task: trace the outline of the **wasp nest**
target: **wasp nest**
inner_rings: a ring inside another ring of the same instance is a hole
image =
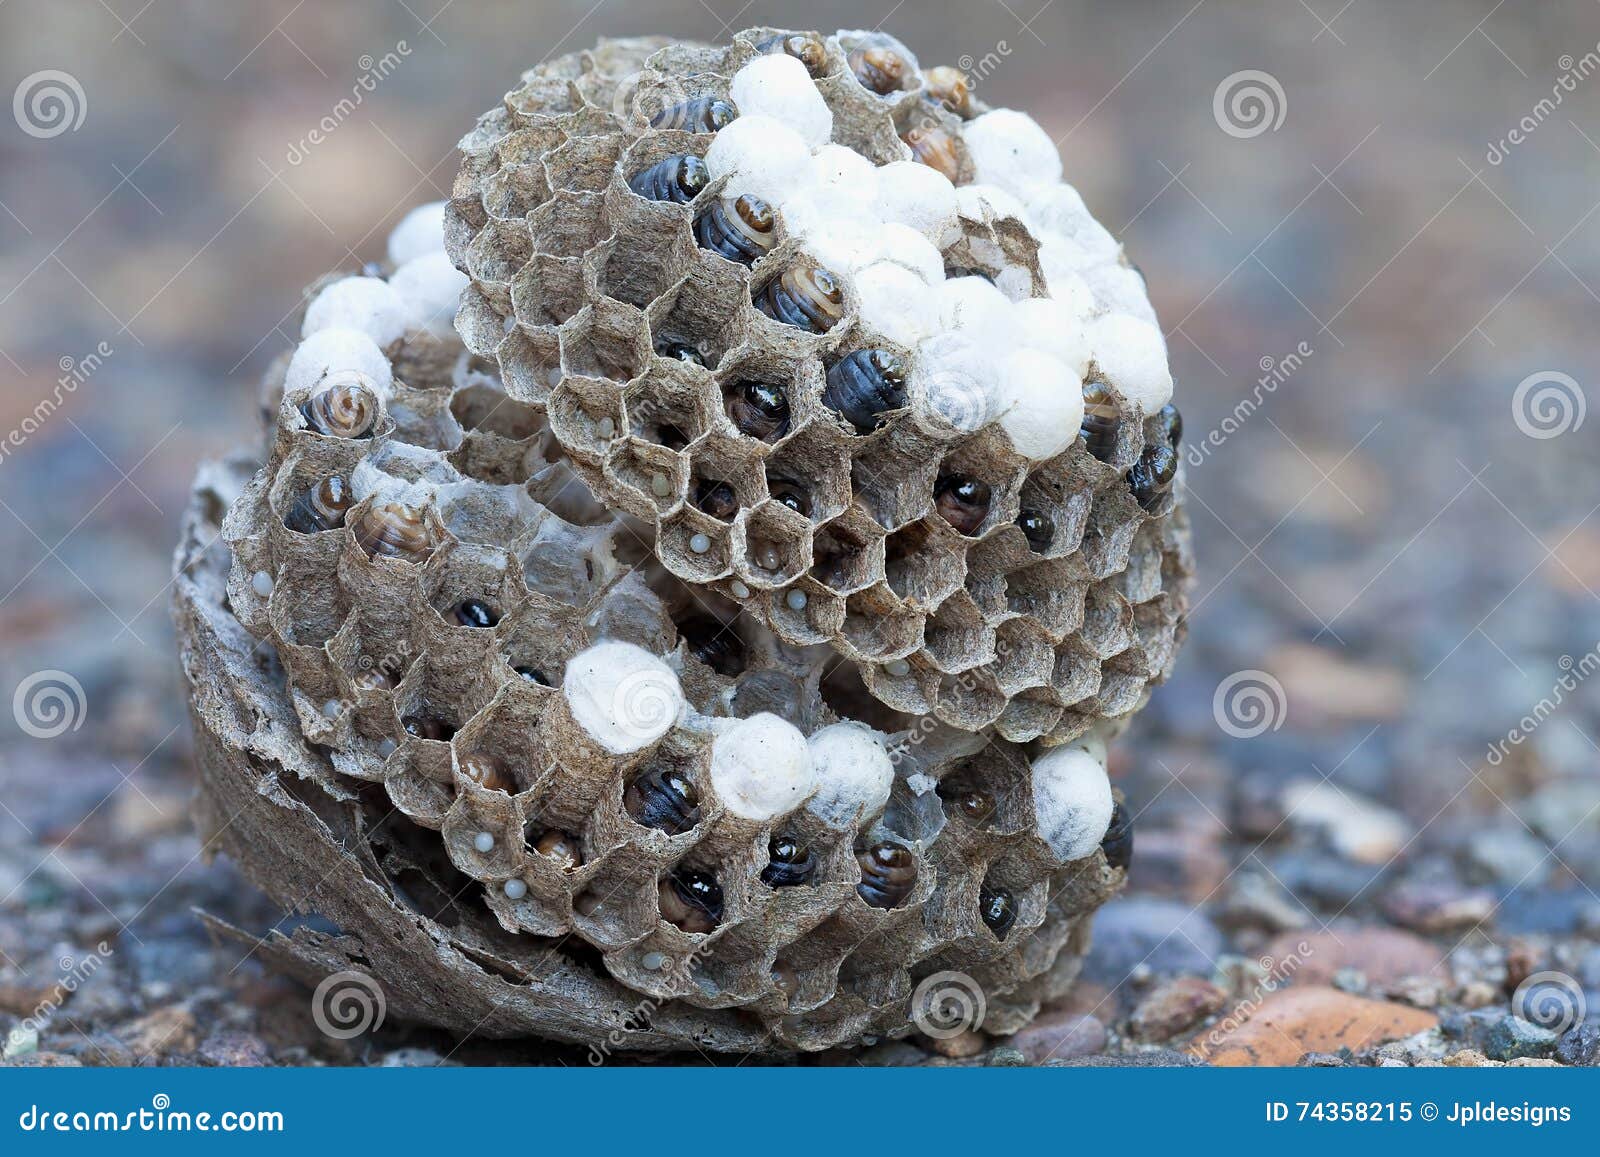
[[[952,69],[921,70],[905,46],[878,33],[806,34],[759,28],[727,47],[616,41],[535,69],[468,138],[453,200],[412,213],[390,239],[388,266],[318,286],[307,304],[301,345],[268,374],[264,457],[204,471],[178,557],[177,607],[205,776],[201,825],[282,903],[327,914],[344,933],[269,937],[264,952],[309,980],[359,961],[404,1015],[455,1030],[647,1048],[769,1052],[816,1049],[911,1031],[918,982],[941,972],[964,972],[984,990],[988,1032],[1011,1033],[1075,979],[1092,913],[1123,881],[1132,836],[1105,774],[1105,744],[1168,670],[1181,629],[1189,561],[1164,348],[1139,277],[1065,184],[1053,144],[1027,116],[983,108]]]

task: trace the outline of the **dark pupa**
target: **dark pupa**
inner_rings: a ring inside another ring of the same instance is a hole
[[[532,846],[537,854],[556,860],[563,872],[572,872],[582,865],[583,859],[580,840],[570,833],[553,829],[543,833]]]
[[[624,807],[632,818],[643,826],[659,829],[670,835],[678,835],[690,830],[699,822],[700,816],[698,791],[688,778],[673,770],[660,767],[647,771],[628,786],[623,797]]]
[[[1157,412],[1158,426],[1164,439],[1173,449],[1177,449],[1181,440],[1183,425],[1182,417],[1176,406],[1169,402]]]
[[[497,609],[481,599],[466,599],[457,604],[453,609],[451,616],[457,625],[474,628],[487,629],[495,627],[501,619]]]
[[[378,419],[380,406],[377,396],[369,387],[354,380],[330,380],[320,387],[301,407],[302,416],[313,431],[324,436],[353,440],[371,438]],[[344,375],[352,379],[357,375]]]
[[[698,157],[691,154],[680,154],[667,157],[629,179],[629,187],[637,194],[650,200],[683,203],[693,200],[709,183],[710,175],[705,163]]]
[[[1127,869],[1131,862],[1134,841],[1133,818],[1121,800],[1115,803],[1111,820],[1101,846],[1109,867]]]
[[[948,789],[941,786],[939,794],[950,806],[953,813],[968,823],[980,827],[988,825],[995,813],[997,805],[994,796],[983,789],[964,785],[953,785]]]
[[[850,52],[847,59],[853,74],[863,87],[880,96],[886,96],[903,89],[910,70],[909,62],[896,51],[885,47],[863,47]]]
[[[684,340],[668,335],[656,336],[653,345],[653,350],[659,356],[702,367],[706,367],[705,357],[698,347]]]
[[[711,617],[696,617],[679,626],[679,633],[691,655],[718,673],[729,678],[735,678],[745,670],[746,652],[742,639],[734,629]]]
[[[785,33],[767,37],[756,44],[757,50],[765,54],[783,53],[801,61],[813,79],[821,75],[827,64],[826,47],[822,39],[813,33]]]
[[[298,533],[313,534],[343,526],[347,511],[355,504],[348,483],[337,475],[327,477],[301,495],[294,503],[284,520],[284,526]]]
[[[906,368],[902,359],[891,351],[883,349],[861,349],[853,352],[840,360],[828,372],[822,402],[846,419],[858,434],[867,434],[882,425],[885,414],[902,409],[907,405]]]
[[[859,895],[869,906],[888,909],[897,906],[910,894],[916,883],[918,872],[917,859],[908,847],[891,841],[883,841],[857,853],[862,879],[857,889]]]
[[[1036,553],[1043,553],[1049,548],[1054,534],[1053,521],[1048,514],[1036,510],[1024,509],[1018,514],[1017,525],[1022,531],[1032,551]]]
[[[738,513],[739,503],[734,489],[728,482],[710,479],[700,479],[697,485],[695,499],[695,506],[708,515],[721,521],[729,521]]]
[[[942,65],[927,69],[923,75],[924,97],[967,120],[973,113],[971,85],[965,73],[955,67]]]
[[[774,501],[803,516],[809,517],[810,511],[809,497],[804,489],[797,483],[782,479],[768,479],[769,494]]]
[[[458,764],[463,775],[488,790],[514,794],[517,790],[516,782],[503,762],[493,756],[478,752],[459,757]]]
[[[1131,493],[1142,509],[1152,511],[1170,490],[1177,471],[1179,456],[1170,444],[1158,443],[1146,447],[1137,463],[1128,471],[1127,478]]]
[[[709,933],[722,920],[724,901],[722,888],[711,874],[700,870],[679,868],[660,882],[658,893],[662,917],[687,933]]]
[[[979,914],[984,924],[993,932],[997,939],[1004,940],[1014,924],[1016,916],[1014,901],[1010,893],[1004,889],[984,887],[980,889],[979,904]]]
[[[734,384],[724,396],[725,413],[741,433],[764,442],[774,442],[789,431],[791,420],[791,410],[786,390],[782,386],[756,381],[746,381]]]
[[[437,545],[437,539],[431,523],[423,509],[405,504],[392,502],[372,505],[358,518],[352,529],[356,542],[370,558],[383,557],[414,564],[426,558]]]
[[[1080,431],[1084,439],[1086,448],[1091,455],[1102,462],[1110,461],[1115,454],[1120,422],[1115,399],[1106,383],[1092,379],[1083,387],[1084,415]]]
[[[811,850],[791,835],[775,835],[769,843],[769,864],[762,870],[761,881],[774,888],[797,886],[809,883],[816,869],[816,858]]]
[[[747,192],[736,197],[725,197],[715,200],[694,220],[693,231],[699,246],[748,267],[771,250],[776,240],[777,215],[767,201]]]
[[[935,487],[935,506],[937,513],[959,533],[966,536],[974,534],[987,518],[992,500],[991,488],[982,481],[960,475],[943,475],[937,481]]]
[[[844,293],[839,281],[830,271],[816,266],[796,265],[771,280],[753,296],[753,304],[766,315],[784,324],[817,333],[829,331],[844,315]]]
[[[661,109],[650,120],[651,127],[666,130],[679,130],[694,133],[715,133],[738,117],[738,110],[730,101],[717,97],[703,96],[686,100]]]
[[[900,137],[911,151],[913,159],[941,173],[954,184],[960,183],[962,172],[962,161],[960,148],[955,137],[943,128],[935,126],[921,126],[909,130]]]

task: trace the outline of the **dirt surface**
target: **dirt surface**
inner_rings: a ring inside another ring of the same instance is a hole
[[[1600,698],[1585,680],[1600,663],[1600,454],[1584,412],[1597,372],[1592,322],[1599,299],[1600,11],[1578,0],[1537,5],[1257,3],[971,3],[870,11],[931,60],[962,63],[989,101],[1032,110],[1060,141],[1068,176],[1142,267],[1167,331],[1191,453],[1186,472],[1201,568],[1189,642],[1177,671],[1114,754],[1112,772],[1138,817],[1131,888],[1097,918],[1094,952],[1077,995],[1014,1039],[914,1039],[811,1061],[850,1063],[1594,1063],[1600,1044]],[[611,34],[666,31],[704,38],[783,17],[783,5],[578,3],[325,6],[11,2],[0,8],[0,57],[8,83],[59,69],[82,91],[78,127],[0,122],[0,436],[0,690],[15,709],[0,712],[0,1029],[13,1064],[587,1063],[581,1050],[449,1039],[395,1025],[343,1042],[317,1029],[308,992],[205,933],[197,906],[257,932],[311,918],[274,911],[224,862],[207,864],[189,825],[190,741],[166,612],[169,554],[193,468],[252,429],[254,380],[293,337],[302,284],[379,256],[386,231],[411,204],[447,193],[456,138],[531,62]],[[860,23],[859,5],[807,4],[807,23]],[[51,682],[67,688],[64,719],[25,710]],[[1265,94],[1265,124],[1227,99],[1243,85]]]

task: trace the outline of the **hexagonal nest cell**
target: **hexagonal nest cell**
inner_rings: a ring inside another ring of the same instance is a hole
[[[905,1035],[920,1024],[912,994],[934,972],[964,971],[985,991],[988,1033],[1013,1033],[1076,979],[1092,913],[1126,877],[1100,847],[1113,807],[1104,748],[1168,673],[1182,637],[1192,563],[1165,353],[1152,359],[1142,282],[1095,273],[1127,265],[1010,110],[991,110],[889,36],[757,28],[720,47],[653,40],[614,41],[538,66],[462,140],[463,167],[448,203],[413,214],[390,239],[390,265],[315,288],[300,346],[268,371],[263,449],[202,468],[177,555],[174,600],[202,770],[200,827],[280,903],[326,914],[342,933],[271,934],[259,950],[305,980],[358,966],[379,981],[392,1013],[457,1032],[771,1055]]]

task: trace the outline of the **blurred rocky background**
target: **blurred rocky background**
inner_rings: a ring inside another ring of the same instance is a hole
[[[197,906],[257,931],[286,923],[223,863],[208,866],[186,820],[190,738],[167,614],[169,552],[194,466],[251,432],[255,379],[292,338],[302,285],[373,258],[405,208],[448,192],[456,139],[526,66],[609,35],[657,32],[712,39],[760,22],[834,28],[882,21],[930,62],[958,63],[989,102],[1029,109],[1059,138],[1069,178],[1143,269],[1167,331],[1190,450],[1186,471],[1201,568],[1186,654],[1114,758],[1113,771],[1138,818],[1131,889],[1098,917],[1095,951],[1077,997],[1013,1040],[917,1040],[824,1060],[871,1063],[1169,1062],[1594,1064],[1600,1044],[1600,687],[1586,682],[1600,663],[1600,416],[1582,420],[1596,383],[1600,261],[1600,10],[1586,0],[1492,5],[1490,0],[1212,0],[861,2],[370,0],[364,3],[12,0],[0,7],[0,95],[15,93],[10,120],[0,114],[0,436],[0,688],[13,710],[0,710],[0,1030],[9,1064],[583,1062],[580,1051],[447,1040],[394,1025],[349,1042],[316,1031],[307,993],[203,934]]]

